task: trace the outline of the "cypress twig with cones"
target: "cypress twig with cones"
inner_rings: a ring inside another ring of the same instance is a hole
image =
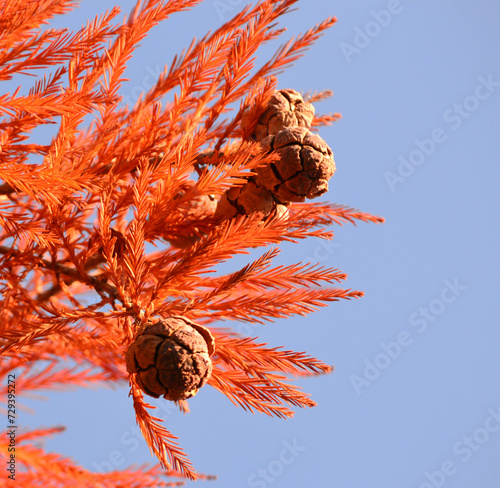
[[[1,3],[0,49],[0,80],[11,80],[21,74],[34,75],[31,89],[0,95],[0,324],[1,378],[16,370],[17,388],[26,393],[41,389],[100,384],[130,385],[130,402],[145,440],[160,465],[150,468],[136,466],[104,474],[82,469],[74,460],[47,452],[39,441],[62,430],[58,427],[26,431],[17,438],[18,486],[117,487],[169,486],[173,476],[200,478],[172,433],[151,412],[143,392],[175,401],[185,412],[188,398],[209,385],[246,410],[283,418],[293,416],[292,407],[312,407],[316,403],[292,384],[289,375],[330,372],[329,366],[303,352],[282,350],[218,327],[224,321],[260,322],[310,313],[333,301],[361,297],[362,292],[338,287],[346,275],[333,268],[302,263],[285,266],[272,266],[281,242],[314,237],[332,239],[330,226],[358,220],[380,223],[382,219],[345,206],[304,201],[324,193],[335,168],[332,154],[325,142],[310,131],[338,119],[338,115],[315,115],[311,104],[330,94],[326,91],[304,99],[294,90],[277,90],[276,74],[291,64],[336,20],[331,17],[285,43],[270,60],[256,65],[255,54],[259,46],[284,34],[277,23],[297,2],[293,0],[264,0],[246,7],[218,29],[195,42],[168,65],[152,87],[132,106],[123,106],[123,83],[128,60],[150,29],[173,14],[195,6],[200,0],[140,1],[122,23],[117,6],[73,32],[43,27],[50,19],[75,7],[72,0],[5,1]],[[208,274],[229,258],[262,246],[266,252],[236,272],[217,276]],[[34,139],[32,132],[46,124],[53,124],[58,133],[47,140]],[[0,456],[6,461],[6,435],[0,436]]]

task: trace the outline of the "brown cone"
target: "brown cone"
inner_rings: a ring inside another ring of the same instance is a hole
[[[315,110],[312,104],[304,101],[300,93],[292,89],[283,89],[275,91],[272,95],[265,112],[261,115],[255,128],[255,139],[259,141],[270,135],[275,134],[284,128],[289,127],[301,127],[310,128],[314,117]]]
[[[214,215],[217,205],[216,199],[211,195],[199,195],[188,202],[188,204],[179,210],[183,216],[186,222],[199,220],[211,217]],[[199,240],[202,234],[196,226],[191,226],[192,231],[186,234],[181,234],[174,236],[168,236],[168,241],[176,247],[181,248],[189,247]],[[182,189],[174,198],[174,200],[180,198],[186,193]],[[188,188],[193,186],[194,182],[189,182],[187,186]]]
[[[277,200],[281,202],[302,202],[307,198],[311,199],[320,196],[328,190],[328,181],[335,171],[335,164],[332,151],[322,138],[303,127],[290,127],[282,130],[275,135],[270,135],[260,142],[268,152],[273,150],[280,155],[280,160],[258,169],[257,183],[271,191]]]
[[[223,220],[232,218],[238,215],[249,215],[255,212],[261,213],[263,218],[267,217],[272,213],[276,206],[276,204],[271,193],[263,187],[259,187],[254,180],[249,180],[246,184],[240,187],[233,187],[223,194],[218,204],[215,216]]]
[[[214,352],[215,346],[214,340],[209,330],[183,317],[177,316],[172,316],[147,325],[130,345],[126,353],[126,365],[128,373],[135,373],[138,385],[145,393],[156,398],[163,395],[167,400],[178,401],[187,399],[195,395],[198,391],[209,380],[212,370],[212,363],[210,357]]]

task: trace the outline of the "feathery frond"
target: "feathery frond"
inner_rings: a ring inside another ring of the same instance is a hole
[[[173,369],[187,385],[183,395],[172,399],[182,413],[190,412],[187,400],[206,382],[243,409],[282,418],[293,416],[293,407],[311,407],[316,404],[293,383],[293,376],[325,374],[333,368],[308,355],[264,344],[215,325],[221,321],[264,323],[296,315],[306,315],[332,302],[362,297],[362,292],[337,287],[347,276],[340,270],[309,263],[274,265],[282,242],[296,242],[309,237],[333,239],[332,225],[361,222],[382,223],[383,219],[343,205],[280,200],[261,177],[265,169],[274,168],[282,156],[266,146],[254,135],[278,85],[277,75],[292,64],[337,20],[331,16],[300,35],[284,41],[271,58],[260,62],[259,48],[285,38],[283,16],[292,10],[298,0],[263,0],[245,7],[224,25],[192,42],[181,54],[173,54],[155,82],[132,106],[126,105],[123,90],[128,63],[152,27],[197,5],[201,0],[139,1],[123,21],[117,20],[120,9],[116,7],[90,20],[75,32],[50,27],[50,20],[75,8],[79,2],[70,0],[0,1],[0,79],[15,84],[21,76],[28,82],[0,96],[0,354],[1,399],[8,398],[7,376],[16,372],[16,388],[25,393],[99,385],[130,385],[130,403],[146,443],[160,464],[152,467],[133,467],[105,474],[89,472],[65,456],[44,451],[43,439],[64,430],[59,425],[18,432],[18,486],[118,487],[177,486],[185,479],[212,479],[196,472],[174,436],[155,415],[142,395],[154,393],[147,381],[161,389],[166,374],[145,378],[158,364],[159,349],[146,350],[143,330],[170,320],[184,320],[190,327],[185,335],[149,336],[156,344],[167,339],[196,364],[186,374],[187,361]],[[234,193],[243,196],[251,183],[269,198],[273,211],[248,210],[255,202],[234,200],[234,217],[221,217],[222,202]],[[235,271],[220,273],[220,265],[238,255],[251,255],[251,261]],[[340,119],[340,113],[311,116],[311,131]],[[312,104],[333,95],[329,89],[303,97]],[[51,124],[54,136],[34,138],[35,131]],[[0,459],[7,454],[6,435],[0,436]],[[196,374],[202,379],[196,388],[188,382]],[[308,168],[307,178],[314,181],[316,170]],[[138,349],[141,361],[129,353]],[[202,375],[202,358],[209,365]]]

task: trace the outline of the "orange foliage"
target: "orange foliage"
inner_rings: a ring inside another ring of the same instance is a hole
[[[195,479],[197,475],[176,439],[148,410],[143,394],[125,368],[124,352],[140,326],[153,316],[183,315],[211,328],[216,341],[214,372],[208,383],[241,407],[279,417],[292,416],[289,406],[315,406],[314,402],[290,382],[289,374],[320,374],[330,371],[330,367],[302,352],[283,351],[213,326],[216,321],[231,320],[258,322],[311,312],[331,301],[361,297],[362,292],[327,286],[346,279],[339,270],[305,264],[271,267],[279,249],[274,247],[236,273],[208,276],[223,261],[252,249],[315,236],[331,240],[333,235],[326,226],[359,220],[381,223],[382,219],[337,204],[295,203],[285,217],[244,216],[221,222],[209,218],[186,220],[182,209],[201,194],[220,197],[227,188],[243,184],[254,168],[272,161],[273,156],[260,153],[259,144],[246,140],[240,126],[242,112],[254,102],[249,112],[255,121],[276,85],[275,75],[295,61],[336,19],[330,18],[283,45],[270,60],[256,68],[254,54],[260,45],[283,34],[276,22],[297,0],[265,0],[246,8],[217,30],[194,42],[165,69],[154,86],[131,107],[121,105],[120,89],[127,64],[137,46],[151,28],[174,13],[195,6],[200,0],[140,1],[122,24],[116,20],[119,8],[112,9],[71,34],[61,29],[40,29],[51,18],[75,7],[71,0],[0,1],[0,81],[21,74],[37,75],[29,92],[0,95],[0,287],[2,291],[0,329],[2,403],[6,404],[6,375],[13,370],[20,372],[17,388],[24,391],[106,382],[131,383],[131,398],[143,436],[162,466],[102,474],[87,472],[68,459],[37,447],[34,442],[62,430],[58,427],[34,430],[18,436],[18,463],[27,469],[17,472],[18,486],[75,486],[75,480],[86,487],[170,486],[161,475],[176,475]],[[31,131],[44,124],[57,124],[58,130],[52,142],[32,143]],[[167,240],[197,228],[200,236],[195,243],[181,250],[170,245]],[[333,122],[339,114],[316,116],[313,127]],[[0,436],[0,457],[7,455],[6,436]],[[308,97],[315,102],[332,94],[327,91]],[[177,94],[168,102],[162,101],[174,88]],[[147,252],[146,243],[156,245],[155,252]],[[38,74],[49,67],[50,75]]]

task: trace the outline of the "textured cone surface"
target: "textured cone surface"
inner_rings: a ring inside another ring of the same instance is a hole
[[[213,217],[215,213],[217,205],[216,199],[211,195],[198,195],[191,200],[181,208],[179,210],[185,221],[194,221],[203,219]],[[199,240],[202,234],[194,224],[191,232],[185,235],[169,236],[168,241],[173,245],[179,248],[185,248],[191,246]],[[185,193],[182,189],[174,198],[174,200],[181,198]],[[194,185],[193,183],[189,183],[188,188]]]
[[[258,186],[254,180],[249,180],[246,184],[240,187],[232,187],[223,194],[218,204],[215,216],[223,220],[232,218],[238,215],[250,215],[256,212],[261,213],[263,218],[267,217],[276,209],[276,204],[272,195],[266,188]]]
[[[300,93],[292,89],[283,89],[274,92],[271,97],[266,110],[259,119],[255,129],[255,140],[260,141],[269,135],[275,134],[284,128],[289,127],[303,127],[308,129],[311,127],[314,116],[315,110],[312,104],[304,101]]]
[[[323,139],[319,136],[302,127],[291,127],[282,130],[275,135],[268,136],[260,142],[269,151],[273,150],[280,155],[280,160],[258,169],[257,184],[270,190],[279,202],[302,202],[307,198],[311,199],[320,196],[328,190],[328,181],[335,172],[335,164],[332,151]]]
[[[209,330],[183,317],[174,316],[147,325],[131,344],[126,352],[126,365],[128,373],[136,373],[136,379],[139,386],[145,393],[156,398],[163,395],[166,399],[174,401],[184,400],[194,396],[197,392],[208,380],[212,371],[212,363],[210,357],[214,351],[214,341]]]

